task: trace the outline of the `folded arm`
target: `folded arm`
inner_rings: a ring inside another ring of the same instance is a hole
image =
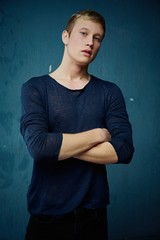
[[[118,157],[116,152],[112,145],[110,143],[111,137],[107,129],[94,129],[92,130],[76,134],[63,134],[63,139],[61,148],[59,156],[59,160],[64,160],[70,157],[72,157],[85,161],[100,164],[110,164],[115,163],[118,161]]]
[[[101,164],[110,164],[117,163],[118,159],[117,153],[116,152],[112,145],[108,142],[104,142],[99,144],[98,144],[93,147],[90,149],[80,154],[75,155],[74,157],[81,160],[94,163]]]
[[[79,159],[83,159],[84,155],[90,152],[92,148],[96,148],[97,144],[99,144],[107,141],[110,140],[110,135],[107,129],[96,128],[91,130],[75,134],[63,134],[63,139],[59,155],[59,160],[63,160],[67,159],[71,157],[79,156]]]
[[[107,129],[101,128],[97,128],[82,132],[78,133],[63,133],[49,132],[48,119],[44,106],[44,102],[42,100],[43,93],[44,92],[40,93],[40,89],[37,89],[37,86],[34,86],[34,82],[29,82],[23,85],[22,90],[21,96],[22,102],[22,115],[20,125],[20,129],[25,141],[29,151],[32,157],[36,160],[44,159],[64,160],[86,151],[98,144],[110,140],[110,135]]]
[[[48,124],[48,115],[46,114],[45,101],[42,101],[44,92],[43,88],[38,85],[34,86],[33,82],[24,85],[22,89],[22,110],[21,125],[20,129],[30,153],[35,160],[38,160],[44,158],[54,160],[64,160],[73,157],[85,161],[102,164],[111,163],[127,163],[131,161],[134,150],[132,139],[132,131],[131,126],[128,120],[128,116],[126,112],[124,100],[122,95],[118,88],[114,92],[106,101],[106,114],[104,120],[105,121],[104,128],[98,128],[78,133],[72,133],[50,132]]]
[[[76,153],[72,156],[78,159],[84,161],[100,164],[124,163],[128,163],[131,161],[134,151],[133,143],[132,138],[132,130],[131,125],[129,121],[125,103],[123,96],[120,89],[116,85],[113,92],[111,95],[110,104],[107,102],[108,108],[106,109],[106,113],[105,120],[107,128],[108,135],[105,141],[100,142],[82,152]]]

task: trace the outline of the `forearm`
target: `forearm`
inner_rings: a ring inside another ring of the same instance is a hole
[[[75,155],[74,157],[80,160],[81,160],[94,163],[101,164],[110,164],[117,163],[118,159],[118,157],[115,150],[112,145],[108,142],[105,142],[98,144],[88,150],[83,152],[83,153]]]
[[[72,157],[76,155],[81,154],[86,151],[87,151],[93,147],[98,144],[107,141],[109,138],[110,140],[110,135],[107,129],[103,129],[97,128],[98,129],[94,129],[87,131],[75,134],[63,134],[63,139],[62,144],[59,155],[59,160],[64,160],[68,158]]]

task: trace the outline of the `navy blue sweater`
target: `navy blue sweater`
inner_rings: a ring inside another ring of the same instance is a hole
[[[118,156],[118,163],[129,163],[132,158],[134,150],[132,139],[132,131],[127,112],[124,99],[120,89],[113,83],[101,80],[93,76],[87,85],[82,90],[71,90],[58,83],[48,75],[33,78],[23,84],[21,96],[22,106],[21,126],[20,127],[22,135],[30,153],[34,160],[32,177],[28,192],[28,209],[31,214],[61,215],[69,212],[79,206],[83,206],[88,208],[105,207],[109,202],[109,193],[106,169],[105,165],[90,163],[73,158],[62,161],[58,161],[58,157],[62,142],[62,133],[77,133],[95,128],[107,128],[111,135],[112,140],[110,142],[113,146]]]

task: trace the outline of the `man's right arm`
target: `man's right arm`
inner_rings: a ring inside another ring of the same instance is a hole
[[[90,149],[100,143],[110,140],[110,135],[107,129],[97,128],[90,130],[78,133],[71,133],[73,134],[66,133],[52,132],[48,132],[48,120],[47,116],[41,96],[37,87],[34,86],[33,81],[29,82],[23,85],[21,94],[22,108],[22,114],[20,122],[20,130],[29,151],[33,159],[37,161],[44,158],[49,160],[64,160],[74,156],[82,153]]]
[[[96,128],[91,130],[79,133],[73,134],[63,134],[63,138],[58,160],[64,160],[66,159],[74,156],[90,149],[100,143],[105,142],[110,140],[110,135],[107,129],[102,128]]]

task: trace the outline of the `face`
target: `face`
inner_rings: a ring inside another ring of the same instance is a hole
[[[101,25],[101,24],[94,22],[90,20],[86,20],[82,18],[81,18],[76,21],[76,22],[74,26],[70,35],[70,37],[67,31],[63,31],[63,41],[65,45],[65,54],[69,54],[67,55],[73,60],[80,64],[85,65],[86,65],[93,61],[97,54],[99,49],[100,48],[104,33],[103,29]]]

